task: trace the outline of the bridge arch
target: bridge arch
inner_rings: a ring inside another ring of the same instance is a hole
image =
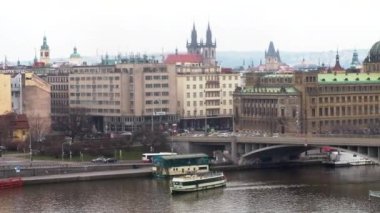
[[[318,149],[324,147],[324,145],[274,145],[261,148],[257,149],[244,154],[240,157],[239,164],[241,165],[257,163],[257,160],[260,159],[260,161],[267,159],[271,159],[273,163],[288,161],[294,159],[304,152],[314,149]],[[370,152],[364,153],[360,153],[360,150],[356,151],[340,147],[334,146],[328,146],[336,150],[354,154],[361,157],[366,158],[376,163],[376,164],[380,164],[379,153],[378,153],[373,157]]]

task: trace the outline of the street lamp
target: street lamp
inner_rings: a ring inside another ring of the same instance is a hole
[[[62,158],[62,162],[64,159],[64,151],[63,147],[65,142],[64,143],[63,141],[61,150],[62,156],[61,155]]]
[[[159,103],[161,102],[159,100],[154,100],[153,103],[152,115],[151,120],[151,130],[153,133],[154,129],[154,119],[155,109],[155,105],[156,101]]]
[[[30,166],[32,166],[32,159],[33,161],[32,153],[33,155],[32,150],[32,145],[31,132],[29,135],[29,142],[30,156]]]
[[[204,100],[205,112],[205,136],[207,136],[207,106],[206,102],[207,104],[206,95],[206,90],[204,90],[204,96],[205,102]]]

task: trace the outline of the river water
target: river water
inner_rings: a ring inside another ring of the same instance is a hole
[[[0,213],[16,212],[132,212],[248,212],[380,212],[380,209],[374,210],[374,201],[368,201],[368,190],[380,190],[380,166],[365,166],[345,168],[327,168],[317,167],[291,168],[225,172],[228,182],[226,187],[199,192],[170,196],[168,181],[164,179],[142,178],[135,178],[99,181],[28,186],[21,188],[0,191]]]

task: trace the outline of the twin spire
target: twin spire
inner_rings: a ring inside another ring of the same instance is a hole
[[[209,22],[208,25],[208,27],[206,33],[206,41],[204,45],[202,38],[200,41],[200,43],[198,43],[196,27],[195,29],[195,23],[193,23],[193,28],[191,34],[191,41],[189,44],[187,41],[187,47],[197,48],[200,47],[216,47],[216,39],[214,43],[212,41],[212,33]]]

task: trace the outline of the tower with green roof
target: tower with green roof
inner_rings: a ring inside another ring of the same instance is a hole
[[[47,43],[47,39],[45,35],[43,38],[43,44],[41,45],[40,52],[40,62],[42,62],[46,65],[50,64],[50,52],[49,47]]]

